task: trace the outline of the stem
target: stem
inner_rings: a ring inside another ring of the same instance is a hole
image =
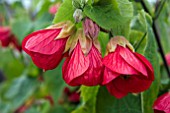
[[[163,61],[168,75],[170,79],[170,73],[169,69],[165,56],[162,45],[161,46],[160,36],[158,32],[157,33],[158,29],[158,28],[156,24],[156,21],[153,22],[153,27],[152,25],[155,36],[159,49],[159,51],[161,55]]]
[[[147,33],[145,33],[138,43],[137,42],[136,46],[134,47],[135,49],[136,52],[137,50],[144,39]]]
[[[144,0],[141,0],[141,4],[142,4],[144,10],[151,15],[148,9],[145,4]]]
[[[156,13],[154,18],[152,19],[156,20],[159,16],[162,10],[164,5],[166,2],[166,0],[162,0],[158,6],[156,10]]]
[[[156,14],[158,14],[156,18],[154,19],[153,17],[153,25],[152,26],[156,41],[159,48],[159,51],[161,55],[163,61],[168,75],[170,79],[170,73],[168,65],[166,61],[165,56],[162,45],[160,39],[160,34],[158,32],[158,28],[156,24],[156,20],[158,17],[162,9],[164,4],[164,2],[162,6],[160,6],[160,10],[159,13]],[[143,0],[141,2],[141,3],[144,9],[148,14],[149,12]]]
[[[7,14],[7,18],[10,20],[12,17],[12,12],[8,4],[4,1],[3,3],[4,9],[5,9]]]

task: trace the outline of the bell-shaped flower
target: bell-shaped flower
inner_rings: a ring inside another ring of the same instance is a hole
[[[170,93],[168,93],[170,92],[166,93],[157,98],[155,102],[154,103],[153,107],[154,111],[154,113],[170,113]]]
[[[44,70],[50,70],[56,68],[57,65],[59,64],[63,57],[64,56],[63,53],[65,49],[65,45],[67,41],[67,40],[70,36],[75,30],[74,24],[73,24],[69,21],[65,21],[67,22],[62,22],[51,26],[46,29],[40,30],[37,31],[32,33],[25,37],[25,38],[22,43],[22,48],[26,53],[30,55],[35,65]]]
[[[102,80],[102,73],[103,69],[102,58],[100,51],[100,47],[98,41],[96,40],[95,42],[88,38],[86,38],[83,32],[83,30],[78,30],[75,37],[74,38],[71,42],[72,42],[71,45],[69,57],[66,60],[63,65],[62,71],[63,73],[63,77],[67,84],[68,84],[72,86],[77,86],[81,85],[92,86],[101,84]]]
[[[103,65],[105,66],[104,72],[103,85],[107,85],[106,86],[111,95],[115,96],[117,98],[121,98],[125,96],[129,93],[139,93],[148,89],[154,79],[154,72],[151,64],[145,57],[138,53],[134,52],[134,50],[132,46],[124,37],[118,36],[113,38],[112,38],[108,44],[107,47],[108,54],[104,57],[103,61]]]

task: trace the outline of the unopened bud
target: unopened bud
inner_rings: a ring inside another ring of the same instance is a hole
[[[76,23],[80,22],[83,18],[82,10],[80,9],[76,9],[73,15],[74,18]]]
[[[83,23],[84,31],[85,35],[90,38],[94,40],[97,38],[100,30],[100,27],[94,22],[90,19],[88,18],[86,18]]]

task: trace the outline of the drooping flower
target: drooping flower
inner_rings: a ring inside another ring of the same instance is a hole
[[[83,30],[78,30],[74,40],[70,49],[70,55],[65,61],[63,65],[62,71],[64,80],[66,81],[66,83],[72,86],[77,86],[81,85],[92,86],[100,84],[102,80],[102,69],[103,71],[102,57],[100,51],[99,53],[100,49],[97,40],[95,42],[88,38],[86,38],[83,32]]]
[[[150,86],[152,82],[154,79],[154,72],[152,66],[148,60],[145,57],[138,53],[134,52],[134,50],[132,46],[124,37],[118,36],[113,38],[112,38],[108,44],[107,48],[108,50],[108,55],[104,57],[103,62],[103,63],[105,67],[104,72],[103,85],[107,85],[106,86],[111,95],[115,96],[117,98],[121,98],[125,96],[129,93],[138,93],[147,90]]]
[[[34,63],[40,68],[46,70],[50,70],[56,68],[57,65],[59,64],[63,57],[64,56],[63,53],[65,49],[65,45],[67,40],[74,31],[74,24],[73,24],[69,21],[65,21],[67,22],[62,22],[55,25],[53,25],[47,28],[48,29],[39,30],[30,34],[27,36],[25,38],[22,43],[22,47],[25,52],[30,55]]]
[[[7,47],[9,45],[10,41],[11,32],[10,27],[0,27],[0,45],[3,47]]]
[[[170,93],[168,93],[170,92],[166,93],[157,98],[157,99],[154,103],[153,107],[154,111],[154,113],[170,113]]]
[[[21,46],[18,41],[14,34],[12,33],[10,27],[6,26],[2,26],[4,27],[0,27],[0,46],[5,47],[11,46],[19,51],[21,51]]]

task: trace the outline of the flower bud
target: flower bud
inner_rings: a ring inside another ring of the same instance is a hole
[[[76,23],[80,22],[83,18],[82,10],[80,9],[76,9],[73,15],[74,18]]]
[[[84,32],[87,37],[92,39],[95,40],[98,36],[100,29],[100,27],[94,22],[90,19],[88,18],[87,17],[83,23],[84,31]]]

